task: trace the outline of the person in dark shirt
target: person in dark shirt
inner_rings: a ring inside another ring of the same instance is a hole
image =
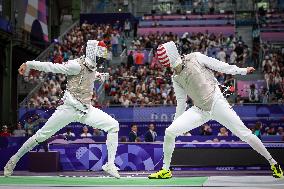
[[[212,135],[212,130],[210,126],[211,125],[205,124],[201,127],[201,135],[206,135],[204,136],[208,135]]]
[[[138,128],[136,124],[134,124],[131,126],[131,130],[129,134],[129,142],[135,142],[136,141]]]
[[[262,123],[260,122],[256,122],[253,132],[253,134],[257,136],[257,137],[261,139],[261,133]]]
[[[153,130],[155,130],[155,125],[151,123],[149,126],[149,130],[145,133],[144,138],[145,136],[145,142],[154,142],[156,141],[157,133]]]

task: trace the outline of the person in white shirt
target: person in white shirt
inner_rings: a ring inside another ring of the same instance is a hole
[[[27,133],[25,129],[23,129],[22,125],[19,121],[19,123],[17,123],[17,130],[16,128],[13,132],[13,136],[16,137],[22,137],[26,136]]]
[[[89,133],[88,128],[87,126],[84,126],[82,130],[82,134],[80,135],[82,138],[91,137],[93,136]]]
[[[75,134],[73,133],[71,128],[67,128],[65,133],[63,133],[63,137],[64,135],[67,139],[70,138],[74,138],[75,136]]]
[[[226,62],[226,54],[223,48],[220,48],[220,50],[217,54],[217,59],[218,59],[223,62]]]
[[[130,36],[131,24],[128,19],[124,22],[124,27],[125,37],[128,38]]]
[[[233,134],[237,136],[242,140],[246,142],[255,150],[265,158],[270,163],[274,178],[275,177],[283,177],[283,173],[280,167],[262,143],[244,124],[223,95],[218,86],[218,82],[214,76],[212,70],[223,73],[235,75],[238,74],[244,75],[249,74],[255,71],[254,67],[240,68],[234,65],[230,65],[226,63],[202,54],[198,52],[191,53],[181,57],[174,42],[170,41],[161,45],[157,48],[157,53],[159,61],[164,67],[169,67],[173,68],[174,72],[172,80],[177,102],[176,112],[173,123],[166,129],[165,133],[163,149],[164,157],[162,169],[156,173],[149,175],[149,179],[171,178],[170,164],[175,145],[175,138],[213,119],[220,123],[231,130]],[[187,110],[187,95],[193,100],[194,104],[192,107]]]
[[[101,110],[92,106],[91,102],[95,80],[99,80],[103,83],[108,77],[108,73],[100,73],[96,71],[103,63],[107,55],[107,45],[102,41],[92,40],[88,40],[86,47],[86,55],[74,60],[69,60],[68,62],[61,64],[55,64],[51,62],[29,61],[21,65],[18,71],[20,75],[24,75],[28,74],[30,69],[48,72],[65,74],[67,77],[67,86],[62,100],[65,104],[58,106],[56,110],[41,129],[40,129],[31,137],[27,140],[14,156],[11,157],[4,168],[4,176],[8,177],[11,176],[16,165],[22,156],[35,147],[39,143],[43,142],[49,138],[62,128],[67,125],[73,122],[79,122],[86,125],[101,129],[108,132],[106,143],[108,151],[108,162],[102,166],[102,169],[111,175],[117,178],[120,178],[117,168],[114,163],[116,153],[118,145],[118,139],[119,123],[109,115]]]
[[[235,65],[236,64],[237,54],[235,51],[232,51],[230,55],[230,64]]]

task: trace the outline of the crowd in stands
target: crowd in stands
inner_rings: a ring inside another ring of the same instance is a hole
[[[105,83],[105,88],[106,100],[104,105],[109,106],[114,105],[131,106],[140,105],[144,106],[160,104],[165,105],[173,105],[176,103],[171,82],[171,70],[164,71],[159,64],[155,55],[155,50],[159,44],[172,40],[176,42],[182,54],[198,51],[223,61],[243,67],[249,65],[251,54],[250,50],[241,37],[231,36],[226,36],[222,34],[198,33],[184,33],[181,37],[171,33],[154,33],[147,35],[137,36],[127,48],[125,40],[129,37],[129,24],[127,20],[123,27],[119,29],[119,24],[111,26],[107,24],[103,25],[93,25],[86,23],[74,28],[62,38],[62,40],[55,43],[54,47],[49,52],[48,61],[57,63],[61,63],[71,59],[77,58],[83,55],[83,47],[88,39],[95,39],[104,40],[108,46],[110,51],[107,65],[110,76],[110,80]],[[41,107],[48,108],[53,108],[60,104],[60,99],[66,84],[66,77],[61,74],[44,74],[33,70],[29,76],[29,80],[42,80],[46,78],[40,89],[30,99],[27,103],[28,106],[37,108]],[[127,49],[127,62],[116,67],[108,65],[113,56],[118,56],[123,49]],[[234,79],[231,75],[215,72],[216,79],[223,85],[234,85]],[[151,51],[153,58],[149,59],[141,52],[145,49],[155,49]],[[92,102],[94,106],[98,104],[96,97],[94,93]]]
[[[162,137],[161,133],[155,131],[156,127],[155,123],[149,123],[146,130],[140,131],[138,124],[132,124],[129,128],[130,130],[128,136],[120,135],[120,142],[154,142],[162,140],[163,135]],[[224,127],[215,127],[210,125],[210,123],[205,123],[192,134],[189,132],[184,133],[183,136],[211,136],[213,142],[220,142],[218,137],[231,137],[235,135],[230,132]],[[35,118],[35,120],[29,122],[29,124],[34,126],[34,128],[31,126],[27,127],[27,122],[24,126],[19,122],[13,132],[11,132],[6,125],[2,126],[0,133],[0,137],[23,137],[30,136],[39,129],[39,120],[42,118]],[[97,137],[106,137],[106,133],[96,128],[82,126],[80,132],[74,132],[71,127],[66,127],[65,132],[61,132],[57,133],[63,136],[67,140],[75,140],[81,138],[94,138],[95,141]],[[263,126],[263,122],[257,121],[254,126],[250,128],[253,134],[254,134],[261,139],[264,136],[281,136],[284,141],[284,128],[281,126],[267,125]]]
[[[265,45],[262,50],[264,58],[262,62],[262,69],[266,83],[266,87],[263,88],[262,91],[259,91],[260,95],[261,102],[263,103],[267,102],[276,103],[283,103],[284,101],[284,48],[276,50],[274,50]]]

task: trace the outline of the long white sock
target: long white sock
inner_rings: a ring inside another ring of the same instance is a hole
[[[175,145],[175,137],[166,134],[164,138],[163,150],[164,156],[163,165],[163,169],[169,170],[170,165],[173,151],[174,151]]]
[[[106,142],[108,153],[108,163],[112,164],[113,162],[114,164],[117,149],[118,145],[118,132],[114,132],[116,133],[109,133],[107,134],[107,138]]]
[[[267,150],[259,138],[253,134],[248,135],[250,136],[245,137],[244,141],[246,142],[255,150],[269,161],[270,165],[273,165],[278,163],[273,159],[271,155]]]
[[[33,136],[29,138],[22,146],[13,157],[14,161],[20,161],[18,160],[28,152],[33,149],[37,144],[38,146],[38,143],[35,138],[35,136]]]

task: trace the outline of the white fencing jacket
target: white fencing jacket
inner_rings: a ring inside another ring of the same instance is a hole
[[[215,91],[218,86],[218,82],[213,73],[212,70],[228,74],[237,75],[235,74],[247,75],[247,68],[240,68],[234,65],[230,65],[226,63],[213,58],[209,57],[198,52],[194,52],[187,55],[182,59],[184,67],[180,73],[176,73],[172,76],[172,80],[175,93],[177,101],[177,105],[176,110],[175,119],[181,115],[185,110],[187,105],[186,102],[188,96],[193,100],[193,104],[201,109],[206,111],[210,111],[213,103],[213,99]]]
[[[66,63],[60,64],[50,62],[30,61],[26,62],[28,70],[33,69],[46,72],[61,73],[67,75],[67,90],[65,93],[63,98],[64,102],[68,103],[81,111],[86,110],[86,105],[90,105],[92,96],[93,95],[94,81],[101,78],[99,77],[100,73],[89,69],[88,67],[84,65],[84,60],[83,56],[81,58],[70,60]]]

